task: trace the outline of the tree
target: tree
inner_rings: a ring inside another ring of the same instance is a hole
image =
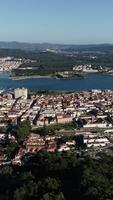
[[[17,151],[18,151],[19,147],[17,143],[15,142],[9,142],[6,147],[6,154],[8,159],[12,159]]]
[[[5,166],[2,170],[2,175],[7,175],[5,176],[12,175],[13,170],[11,166]]]
[[[16,191],[14,193],[13,199],[16,200],[23,200],[32,199],[37,197],[37,191],[38,187],[37,183],[36,183],[32,180],[30,180],[30,181],[21,187],[16,189]]]
[[[54,178],[52,178],[48,177],[45,181],[44,183],[44,187],[45,187],[47,191],[58,191],[60,186],[59,185],[58,181]]]
[[[25,192],[24,188],[18,188],[20,189],[16,189],[15,193],[14,191],[14,195],[13,199],[16,200],[23,200],[25,196],[26,192]]]
[[[25,183],[26,183],[30,180],[35,180],[35,178],[30,171],[26,172],[25,172],[21,174],[20,175],[20,180]]]
[[[16,135],[18,142],[20,142],[24,141],[26,137],[29,133],[31,129],[31,126],[29,120],[25,120],[27,121],[18,122],[17,127],[17,134]]]
[[[64,200],[64,196],[62,192],[57,193],[59,194],[48,193],[44,194],[41,200]]]

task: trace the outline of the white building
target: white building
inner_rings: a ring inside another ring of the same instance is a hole
[[[27,99],[28,94],[28,90],[25,88],[19,89],[21,88],[17,88],[17,90],[16,88],[14,92],[15,98],[16,99],[22,97],[26,99]]]

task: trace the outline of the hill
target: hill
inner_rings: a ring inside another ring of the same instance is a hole
[[[0,41],[0,48],[11,49],[17,49],[33,51],[44,51],[48,49],[50,49],[51,51],[51,49],[59,51],[69,52],[78,51],[84,51],[88,52],[86,51],[93,52],[91,51],[98,52],[113,52],[113,44],[98,44],[82,45],[78,45],[72,44],[74,45],[70,44],[69,45],[65,44],[58,44],[42,43],[31,43],[15,42],[17,41],[12,42]]]

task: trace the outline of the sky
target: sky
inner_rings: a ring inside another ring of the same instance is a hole
[[[50,43],[73,44],[88,44],[109,43],[113,43],[113,0],[0,0],[0,41],[17,41],[35,43],[41,43],[46,42]]]

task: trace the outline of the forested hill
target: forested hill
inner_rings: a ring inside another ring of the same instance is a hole
[[[48,49],[54,49],[66,51],[96,51],[96,52],[100,51],[104,52],[108,51],[106,52],[110,52],[112,51],[113,53],[113,44],[98,44],[82,45],[77,45],[73,44],[72,46],[72,44],[68,45],[64,44],[58,44],[42,43],[30,43],[14,42],[0,42],[0,48],[11,49],[18,49],[32,51],[42,51]]]
[[[21,66],[20,67],[20,73],[18,72],[19,70],[16,70],[16,72],[20,74],[23,73],[25,71],[21,71],[22,66],[23,67],[26,67],[26,70],[29,67],[34,68],[35,67],[33,75],[34,74],[36,74],[36,68],[38,71],[40,66],[40,70],[47,71],[48,74],[48,69],[51,73],[53,71],[57,71],[72,70],[72,69],[75,65],[79,65],[83,64],[83,65],[87,64],[91,64],[95,67],[101,66],[112,67],[113,67],[113,53],[105,52],[107,53],[99,53],[101,54],[94,52],[81,52],[69,54],[70,53],[58,53],[38,51],[39,52],[30,51],[19,49],[6,49],[2,48],[1,50],[0,48],[0,57],[13,56],[17,58],[25,58],[35,60],[37,61],[34,63],[30,63],[24,64]],[[30,73],[28,74],[32,74],[29,70]],[[33,73],[33,68],[32,70]]]
[[[58,153],[57,151],[55,154],[46,152],[43,151],[33,155],[28,155],[28,158],[23,165],[19,167],[9,166],[5,166],[0,169],[0,199],[3,200],[113,200],[113,155],[109,155],[101,153],[94,159],[93,159],[88,156],[83,157],[79,157],[74,154],[70,154],[66,152]]]
[[[22,58],[35,59],[37,58],[37,53],[25,50],[19,49],[12,49],[8,48],[10,49],[6,48],[8,49],[2,48],[0,48],[0,57],[5,57],[9,56],[18,58]]]

